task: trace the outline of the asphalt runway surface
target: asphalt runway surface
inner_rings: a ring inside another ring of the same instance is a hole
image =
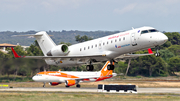
[[[31,87],[33,88],[17,87],[19,88],[0,88],[0,92],[27,92],[32,91],[47,92],[95,92],[93,93],[98,92],[98,89],[96,88],[70,88],[72,87],[68,88],[49,88],[51,87],[47,88],[41,88],[39,87],[35,88]],[[137,93],[167,93],[180,94],[180,88],[137,88]]]

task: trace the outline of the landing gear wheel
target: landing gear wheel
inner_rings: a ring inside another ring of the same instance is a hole
[[[160,56],[160,53],[158,52],[159,46],[157,46],[155,47],[156,51],[155,56],[158,57]]]
[[[108,65],[107,68],[109,70],[114,70],[114,65]]]
[[[78,88],[80,88],[80,85],[78,84],[75,86]]]
[[[87,71],[93,71],[94,67],[93,65],[87,65],[86,68]]]
[[[160,53],[155,53],[155,56],[158,57],[160,56]]]
[[[66,85],[65,87],[67,88],[70,87]]]

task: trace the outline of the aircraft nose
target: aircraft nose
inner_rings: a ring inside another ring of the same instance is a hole
[[[161,33],[158,33],[160,34],[156,35],[156,43],[157,45],[161,45],[165,43],[167,40],[168,42],[168,38],[165,34]]]
[[[164,34],[162,33],[159,39],[159,40],[163,45],[167,40],[168,42],[168,37]]]
[[[168,39],[168,38],[164,33],[161,38],[161,40],[166,42]]]
[[[34,77],[33,75],[32,80],[37,81],[37,77],[35,75]]]

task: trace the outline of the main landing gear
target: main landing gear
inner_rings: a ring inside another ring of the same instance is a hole
[[[155,47],[156,51],[155,56],[158,57],[160,56],[160,53],[158,52],[159,46],[157,46]]]
[[[77,84],[76,87],[79,88],[80,88],[80,84]],[[67,88],[71,86],[66,86],[68,85],[64,86]]]
[[[93,65],[87,65],[86,68],[87,71],[93,71],[94,67]]]
[[[79,88],[80,88],[80,84],[77,84],[76,87]]]
[[[114,70],[115,66],[114,68],[113,60],[111,60],[109,65],[107,67],[108,70]]]
[[[87,65],[86,68],[87,71],[93,71],[94,67],[92,64],[91,60],[90,63],[90,65]]]

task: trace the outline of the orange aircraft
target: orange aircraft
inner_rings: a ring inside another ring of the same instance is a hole
[[[75,85],[79,88],[80,87],[79,83],[82,82],[93,82],[100,81],[106,79],[108,79],[112,77],[118,75],[115,73],[113,73],[114,68],[112,68],[109,66],[110,62],[111,61],[107,61],[100,71],[96,72],[92,72],[90,71],[86,72],[70,71],[46,71],[37,73],[32,79],[35,81],[40,82],[44,82],[43,88],[44,86],[45,88],[45,83],[48,82],[49,82],[49,84],[53,86],[63,83],[65,83],[66,88],[67,87]],[[114,66],[114,63],[113,64]]]

